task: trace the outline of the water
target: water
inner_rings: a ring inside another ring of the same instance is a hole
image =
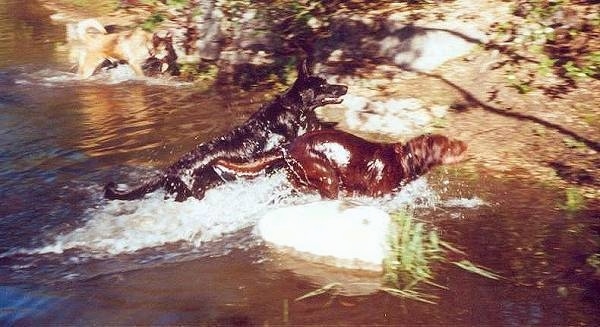
[[[208,192],[202,201],[192,199],[182,203],[164,201],[160,192],[138,202],[103,201],[101,188],[108,180],[134,182],[152,174],[194,146],[239,124],[271,96],[257,90],[242,92],[235,86],[208,88],[170,81],[132,79],[127,69],[84,82],[70,74],[63,43],[64,27],[50,22],[35,1],[6,1],[0,4],[0,214],[0,323],[14,324],[170,324],[278,325],[282,324],[495,325],[599,325],[600,281],[585,260],[600,247],[598,210],[592,208],[572,213],[560,208],[564,193],[516,178],[496,179],[482,171],[467,175],[444,169],[417,181],[395,196],[379,200],[355,199],[392,211],[410,202],[418,217],[437,229],[443,238],[466,252],[470,260],[494,270],[508,280],[495,281],[473,275],[450,264],[435,265],[436,281],[449,289],[425,287],[425,291],[439,297],[437,306],[399,299],[371,288],[349,289],[338,295],[326,294],[297,302],[293,299],[330,283],[347,281],[377,283],[381,276],[365,276],[283,257],[266,247],[253,232],[258,216],[277,206],[316,201],[316,195],[294,195],[281,175],[228,184]]]

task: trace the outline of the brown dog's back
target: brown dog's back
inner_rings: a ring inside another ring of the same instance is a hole
[[[289,180],[298,189],[317,190],[324,198],[337,198],[340,192],[378,197],[390,193],[407,183],[424,174],[437,165],[459,162],[464,159],[467,146],[463,141],[449,139],[441,135],[423,135],[410,140],[406,144],[394,143],[377,143],[368,141],[348,133],[336,130],[321,130],[307,133],[299,137],[284,150],[275,150],[258,157],[249,162],[238,162],[223,159],[215,161],[214,166],[218,171],[236,174],[243,176],[253,176],[265,169],[274,165],[285,163]]]

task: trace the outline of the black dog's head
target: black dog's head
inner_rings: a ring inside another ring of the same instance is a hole
[[[342,102],[341,96],[347,93],[347,86],[339,84],[331,84],[321,77],[312,75],[309,70],[307,61],[303,60],[298,67],[298,77],[294,84],[290,90],[291,94],[297,94],[302,102],[303,107],[311,110],[317,107],[328,104],[337,104]]]

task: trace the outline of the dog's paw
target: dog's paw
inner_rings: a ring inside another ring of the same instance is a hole
[[[115,199],[119,199],[122,195],[128,191],[127,188],[122,185],[119,185],[113,182],[109,182],[105,187],[104,192],[104,197],[111,200]]]

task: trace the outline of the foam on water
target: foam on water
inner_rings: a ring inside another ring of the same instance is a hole
[[[136,201],[109,201],[98,209],[88,211],[89,220],[81,227],[67,234],[58,236],[54,244],[38,249],[40,253],[54,252],[59,253],[72,248],[80,248],[95,252],[114,254],[133,252],[144,248],[153,247],[175,242],[183,241],[198,245],[204,242],[218,239],[224,235],[251,226],[259,215],[275,202],[277,197],[289,193],[290,188],[285,187],[283,174],[270,177],[262,177],[254,181],[238,181],[226,184],[208,191],[203,200],[191,199],[179,203],[172,200],[164,200],[164,194],[158,191],[144,199]]]
[[[470,208],[474,208],[487,205],[487,203],[478,197],[474,196],[476,197],[468,198],[457,198],[449,199],[443,202],[443,205],[447,207],[455,207]]]
[[[166,86],[188,86],[193,85],[193,83],[175,80],[168,77],[163,77],[159,78],[153,77],[142,77],[136,76],[132,69],[127,65],[120,65],[111,69],[101,71],[97,74],[85,79],[83,79],[75,73],[68,72],[50,69],[45,69],[30,73],[24,73],[19,76],[22,77],[15,80],[15,84],[28,85],[40,85],[48,87],[59,86],[71,83],[95,83],[111,85],[118,84],[126,82],[135,81],[141,82],[149,85]]]
[[[217,240],[225,235],[256,225],[257,220],[269,210],[286,205],[309,203],[320,200],[319,196],[315,194],[292,195],[292,189],[288,184],[283,173],[265,177],[261,177],[252,181],[238,181],[225,184],[207,192],[203,200],[190,199],[180,203],[170,200],[163,200],[164,194],[157,192],[144,199],[137,201],[108,201],[97,209],[91,209],[83,226],[68,233],[57,236],[52,244],[33,251],[35,253],[61,253],[69,249],[77,248],[91,253],[115,255],[182,241],[200,247],[204,242]],[[427,183],[426,179],[422,178],[408,185],[395,195],[378,199],[363,197],[355,197],[344,200],[381,207],[386,211],[391,212],[409,203],[431,206],[437,201],[437,196]]]
[[[295,194],[282,172],[269,176],[263,176],[251,181],[239,181],[231,182],[208,191],[202,200],[192,199],[182,202],[164,199],[164,193],[156,192],[141,200],[133,201],[106,201],[98,208],[89,210],[84,225],[70,232],[56,236],[52,244],[30,251],[17,251],[31,254],[42,253],[62,253],[69,249],[77,249],[89,255],[115,255],[123,253],[130,253],[147,248],[157,247],[178,242],[183,242],[194,247],[200,247],[206,242],[215,241],[244,229],[255,227],[259,218],[272,209],[286,206],[309,203],[322,200],[317,194]],[[383,198],[356,197],[342,199],[351,203],[378,207],[390,213],[409,205],[415,207],[434,207],[439,204],[447,206],[452,203],[440,201],[438,194],[430,187],[425,178],[421,178],[403,187],[401,191]],[[459,206],[465,205],[457,201]]]

